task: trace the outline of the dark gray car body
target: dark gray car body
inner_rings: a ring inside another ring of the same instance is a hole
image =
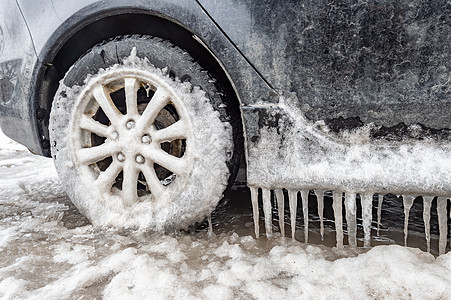
[[[351,190],[451,194],[450,174],[433,180],[421,173],[429,170],[429,166],[409,167],[398,171],[402,174],[419,173],[415,180],[409,178],[408,182],[391,181],[385,177],[377,181],[357,175],[341,180],[331,177],[316,178],[295,170],[328,158],[329,146],[294,128],[304,122],[315,128],[321,125],[328,127],[319,135],[327,139],[340,139],[340,134],[372,124],[369,136],[371,145],[393,149],[403,145],[417,145],[418,141],[426,139],[443,153],[447,153],[450,140],[451,94],[450,88],[451,50],[451,6],[448,1],[334,1],[176,0],[144,1],[137,0],[85,1],[69,1],[45,0],[37,2],[3,0],[0,6],[0,125],[4,133],[39,154],[49,156],[48,117],[54,92],[67,69],[84,53],[97,43],[118,35],[135,33],[150,34],[169,39],[199,57],[206,57],[204,63],[210,64],[223,80],[227,80],[237,96],[244,128],[248,184],[270,188],[307,188],[326,187],[332,189],[347,185]],[[436,174],[445,174],[451,167],[445,157],[437,166]],[[294,144],[300,149],[295,156],[284,153]],[[297,166],[285,175],[280,165]],[[353,144],[344,140],[342,153]],[[292,114],[302,115],[302,121],[296,121]],[[353,167],[364,166],[365,157]],[[390,166],[390,157],[380,164]],[[331,172],[336,164],[330,160]]]

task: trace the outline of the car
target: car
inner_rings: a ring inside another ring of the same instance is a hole
[[[254,216],[258,221],[258,203],[261,196],[267,220],[267,235],[271,232],[271,198],[274,194],[282,207],[286,196],[294,213],[299,194],[307,202],[309,190],[315,190],[320,204],[325,191],[333,191],[337,219],[341,219],[343,196],[351,235],[355,233],[356,199],[360,199],[363,210],[366,240],[369,233],[373,195],[402,194],[407,208],[416,196],[437,197],[442,208],[451,194],[450,101],[451,39],[450,4],[446,1],[337,1],[173,0],[143,1],[139,0],[83,1],[45,0],[37,2],[3,0],[0,5],[0,124],[3,132],[38,155],[53,157],[57,170],[70,198],[94,225],[164,230],[185,227],[210,215],[228,186],[232,185],[239,170],[244,168],[246,184],[251,188]]]

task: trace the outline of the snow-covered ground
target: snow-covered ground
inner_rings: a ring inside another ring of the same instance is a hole
[[[376,247],[366,252],[360,249],[347,249],[341,250],[324,246],[308,245],[278,238],[269,241],[264,238],[257,240],[251,237],[252,225],[248,228],[249,235],[227,231],[208,237],[206,231],[165,235],[137,232],[117,232],[96,230],[80,215],[67,198],[50,159],[35,156],[0,133],[0,299],[90,299],[95,298],[118,299],[203,299],[381,299],[451,299],[451,252],[437,257],[417,249],[393,245]]]

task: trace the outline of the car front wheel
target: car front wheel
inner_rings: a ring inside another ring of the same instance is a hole
[[[232,125],[224,120],[231,119],[215,107],[222,107],[218,96],[221,92],[214,83],[214,78],[197,63],[186,52],[166,41],[152,37],[130,36],[113,39],[95,47],[74,64],[63,80],[53,102],[50,128],[52,144],[52,154],[57,170],[71,200],[94,225],[161,230],[184,227],[207,216],[214,209],[227,185],[230,173],[229,166],[233,150]]]

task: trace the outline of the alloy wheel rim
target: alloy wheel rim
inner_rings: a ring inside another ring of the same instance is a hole
[[[190,144],[192,137],[191,123],[180,96],[172,86],[168,77],[134,69],[122,69],[108,72],[88,82],[78,100],[72,119],[71,129],[73,134],[72,147],[74,163],[86,185],[94,188],[101,198],[118,197],[124,206],[129,206],[141,201],[168,201],[169,190],[180,189],[186,181],[192,167],[189,162],[192,155]]]

